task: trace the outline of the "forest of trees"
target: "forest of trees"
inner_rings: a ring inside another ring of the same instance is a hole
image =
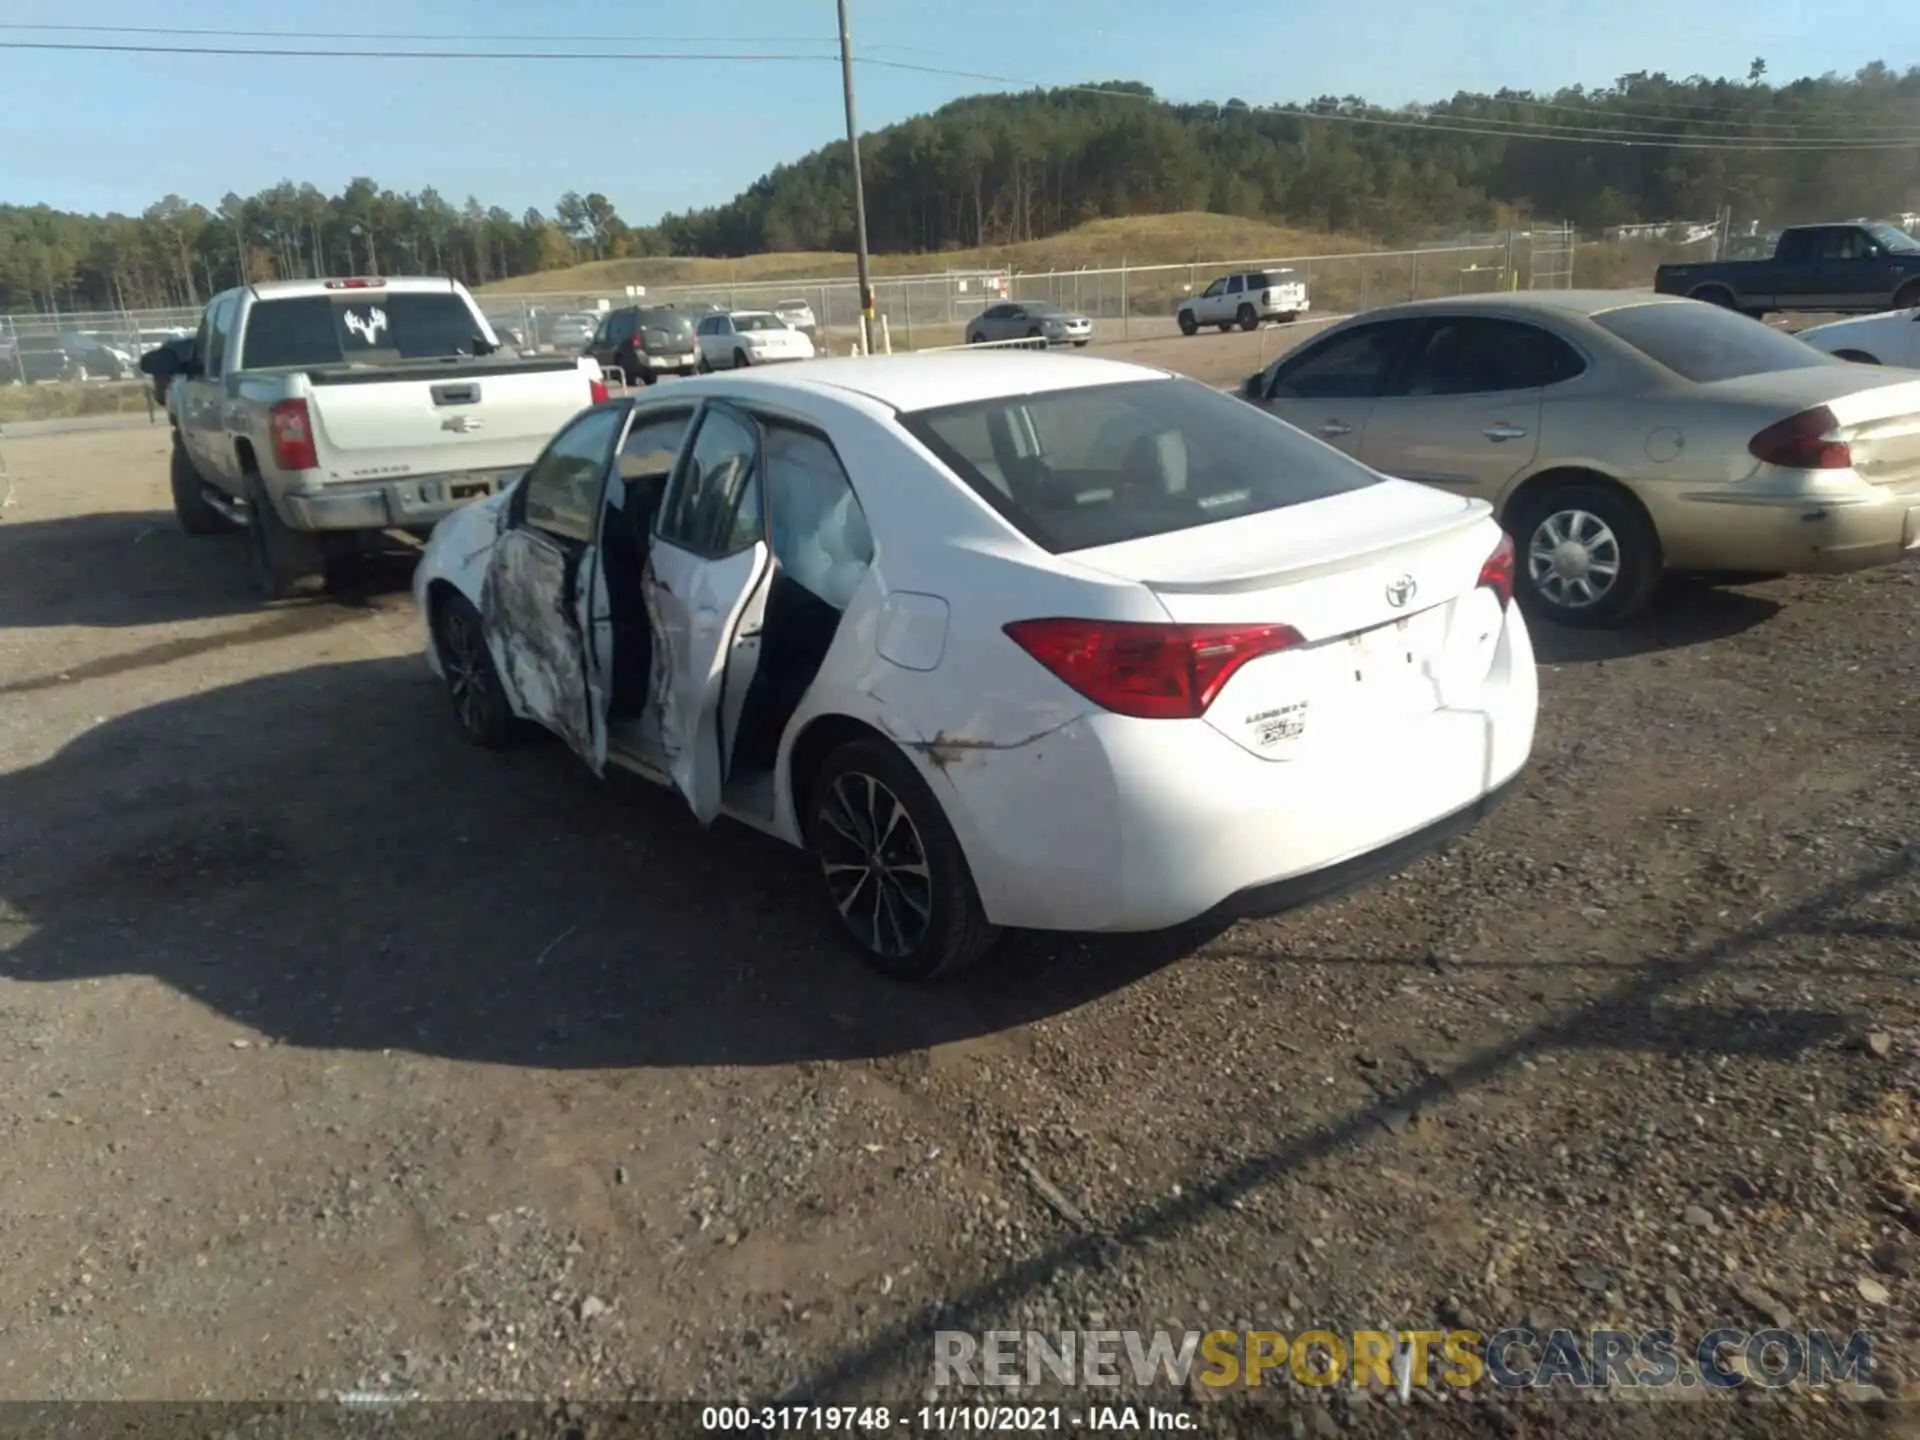
[[[1745,81],[1630,74],[1608,89],[1463,95],[1437,105],[1385,110],[1352,96],[1260,109],[1235,99],[1201,105],[1167,105],[1137,83],[971,97],[862,137],[870,242],[876,252],[924,251],[1035,240],[1096,218],[1202,209],[1389,241],[1500,226],[1518,217],[1566,218],[1586,229],[1635,221],[1710,218],[1722,207],[1773,223],[1920,209],[1920,68],[1898,73],[1877,62],[1855,75],[1770,84],[1758,59]],[[247,198],[228,193],[214,209],[168,195],[137,217],[76,215],[39,207],[0,206],[0,310],[194,305],[239,278],[429,270],[476,284],[598,258],[853,248],[850,151],[842,141],[772,171],[727,204],[633,227],[601,193],[563,195],[551,216],[449,201],[431,189],[401,195],[360,177],[335,196],[289,181]]]

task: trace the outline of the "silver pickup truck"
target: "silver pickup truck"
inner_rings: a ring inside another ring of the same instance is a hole
[[[596,365],[585,359],[502,354],[494,332],[463,285],[442,277],[268,281],[225,292],[210,300],[193,344],[162,347],[142,359],[142,367],[164,387],[173,431],[171,486],[176,515],[191,534],[247,530],[261,588],[269,600],[287,597],[321,580],[331,590],[347,583],[370,538],[395,529],[425,535],[440,518],[465,502],[496,492],[533,461],[564,420],[607,395]]]

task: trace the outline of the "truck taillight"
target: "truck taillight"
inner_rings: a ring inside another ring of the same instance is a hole
[[[384,287],[386,280],[380,277],[367,278],[358,277],[354,278],[330,280],[325,282],[325,288],[332,290],[342,290],[376,288]]]
[[[269,413],[272,445],[277,468],[286,471],[316,470],[318,463],[307,401],[303,399],[291,399],[275,403]]]

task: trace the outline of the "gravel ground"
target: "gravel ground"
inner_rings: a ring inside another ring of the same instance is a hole
[[[1,440],[0,735],[0,1398],[297,1399],[366,1390],[475,1398],[919,1398],[929,1385],[932,1328],[1353,1328],[1384,1324],[1673,1327],[1686,1344],[1717,1325],[1871,1330],[1875,1389],[1674,1408],[1456,1397],[1416,1405],[1276,1392],[1284,1410],[1158,1392],[1214,1434],[1894,1433],[1920,1375],[1920,832],[1920,567],[1726,589],[1672,587],[1643,624],[1603,638],[1539,630],[1544,710],[1533,768],[1510,805],[1453,849],[1346,901],[1227,931],[1123,941],[1021,936],[989,968],[928,992],[872,979],[833,943],[804,870],[782,849],[729,826],[704,837],[666,796],[595,783],[557,746],[497,757],[464,747],[418,654],[402,556],[352,602],[262,610],[236,544],[189,540],[166,513],[163,433],[129,429]],[[1253,369],[1272,332],[1127,347],[1222,383]]]

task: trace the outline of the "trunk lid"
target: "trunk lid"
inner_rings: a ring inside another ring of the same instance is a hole
[[[1778,420],[1824,405],[1839,424],[1838,437],[1848,442],[1852,451],[1854,472],[1871,484],[1903,486],[1920,482],[1920,382],[1905,372],[1844,363],[1756,375],[1702,387],[1706,391],[1776,409]]]
[[[1176,623],[1231,625],[1287,624],[1304,642],[1255,659],[1238,668],[1206,713],[1206,721],[1249,751],[1268,759],[1296,759],[1306,750],[1376,736],[1469,695],[1487,677],[1505,618],[1497,596],[1480,585],[1482,568],[1501,538],[1486,504],[1394,480],[1361,490],[1229,521],[1081,552],[1062,558],[1147,587]]]
[[[312,422],[322,467],[330,480],[352,480],[502,469],[528,465],[562,424],[592,401],[588,376],[575,361],[523,360],[500,365],[470,364],[370,368],[326,367],[308,371]]]

